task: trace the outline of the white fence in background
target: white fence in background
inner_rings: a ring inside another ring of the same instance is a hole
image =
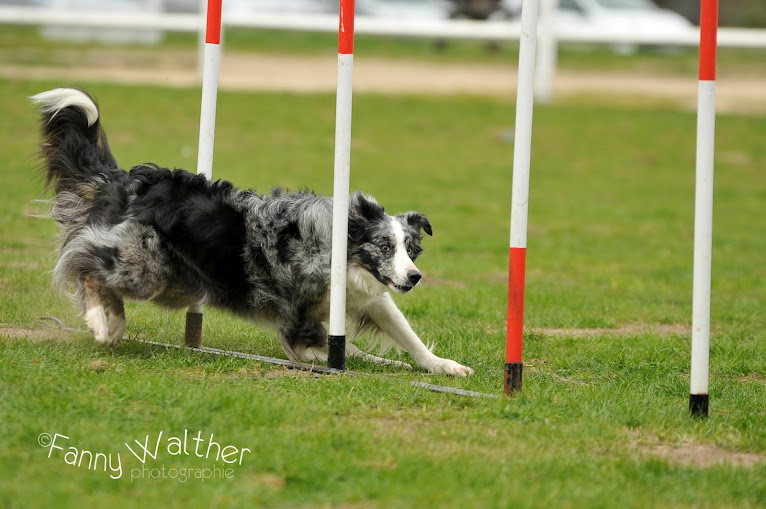
[[[0,6],[0,24],[83,27],[106,29],[156,30],[205,33],[205,13],[193,14],[143,12],[116,12],[58,8]],[[463,39],[493,41],[518,41],[521,28],[518,21],[427,20],[387,19],[358,16],[355,21],[357,35],[369,34],[389,36],[441,39]],[[540,36],[549,38],[539,43],[545,48],[548,44],[549,50],[538,52],[537,96],[543,100],[549,99],[555,68],[555,47],[558,42],[594,43],[620,45],[637,44],[667,46],[697,46],[699,42],[699,28],[693,28],[673,35],[633,32],[621,29],[594,30],[569,28],[556,31],[549,29],[541,31]],[[223,11],[223,27],[291,30],[336,33],[338,29],[337,14],[304,14],[261,12],[243,12],[229,13]],[[718,46],[738,48],[766,48],[766,29],[720,28],[718,34]],[[541,8],[541,16],[547,11]]]

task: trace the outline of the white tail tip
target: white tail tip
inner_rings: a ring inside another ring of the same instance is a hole
[[[33,103],[39,105],[42,113],[54,116],[62,109],[70,106],[74,106],[80,108],[85,113],[89,127],[93,125],[98,119],[98,110],[92,99],[86,94],[79,90],[68,88],[58,88],[52,90],[40,93],[30,97],[29,100]]]

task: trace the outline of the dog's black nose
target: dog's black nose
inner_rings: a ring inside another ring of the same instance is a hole
[[[411,285],[414,286],[420,281],[422,276],[420,272],[416,270],[409,270],[407,274],[408,280]]]

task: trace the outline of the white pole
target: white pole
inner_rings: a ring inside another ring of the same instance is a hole
[[[557,62],[558,39],[556,25],[556,14],[559,2],[558,0],[541,0],[539,16],[537,60],[535,80],[535,97],[538,103],[549,103],[553,97],[553,85]]]
[[[339,29],[338,74],[336,102],[336,118],[332,232],[332,248],[330,294],[330,313],[328,347],[328,367],[343,370],[345,366],[346,289],[347,277],[347,252],[350,163],[352,101],[354,0],[340,0]]]
[[[204,58],[200,128],[197,173],[205,175],[210,180],[212,176],[215,129],[216,106],[220,56],[220,44],[206,43],[204,49]]]
[[[716,43],[718,12],[718,0],[701,0],[700,57],[697,133],[695,201],[695,218],[692,329],[690,387],[690,413],[696,417],[708,417],[709,383],[710,304],[711,296],[713,197],[715,124],[716,66]]]
[[[522,364],[524,295],[529,185],[533,109],[534,101],[534,83],[538,6],[538,0],[524,0],[522,7],[519,58],[519,74],[517,92],[510,229],[508,301],[505,374],[504,379],[504,394],[509,395],[522,389]]]
[[[204,49],[203,72],[200,126],[197,168],[197,173],[205,176],[209,181],[212,177],[213,153],[214,143],[217,93],[220,58],[221,8],[222,0],[208,0],[206,33]],[[186,316],[185,342],[188,347],[200,347],[202,340],[202,305],[196,304],[188,309]]]
[[[213,155],[215,131],[215,124],[217,93],[220,62],[221,5],[221,0],[208,0],[206,36],[204,50],[201,112],[197,173],[205,175],[208,179],[212,178]]]

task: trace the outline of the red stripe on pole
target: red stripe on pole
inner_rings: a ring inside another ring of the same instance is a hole
[[[341,54],[353,54],[354,48],[354,18],[355,4],[354,0],[340,0],[339,25],[339,35],[338,52]]]
[[[222,0],[208,0],[206,35],[206,43],[216,44],[220,44],[221,28],[221,20]]]
[[[522,363],[523,329],[524,299],[526,248],[511,247],[509,255],[509,274],[508,297],[506,363]]]
[[[701,0],[700,16],[700,51],[699,74],[699,80],[712,81],[716,80],[716,59],[717,39],[718,17],[718,0]]]

